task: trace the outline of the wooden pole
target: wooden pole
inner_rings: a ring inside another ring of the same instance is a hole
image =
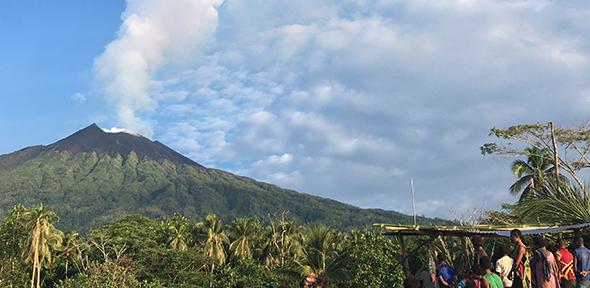
[[[554,168],[557,188],[560,190],[559,181],[559,168],[558,151],[555,134],[555,130],[554,127],[553,122],[549,122],[550,129],[551,133],[552,143],[553,148]]]
[[[416,228],[417,224],[416,208],[415,203],[415,199],[414,182],[412,177],[411,179],[411,185],[412,199],[413,215],[414,225]]]
[[[399,260],[403,263],[401,263],[404,269],[405,275],[407,276],[411,275],[408,258],[406,254],[407,251],[404,239],[402,234],[400,232],[398,235],[400,244],[400,248],[401,256]]]

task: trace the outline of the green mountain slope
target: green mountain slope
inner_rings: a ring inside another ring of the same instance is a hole
[[[0,156],[0,216],[18,203],[29,205],[43,204],[55,210],[64,220],[58,225],[64,228],[85,230],[115,220],[123,215],[137,213],[155,217],[169,216],[175,213],[181,213],[190,218],[200,217],[207,213],[213,213],[227,219],[237,216],[258,216],[264,219],[269,215],[288,211],[290,216],[304,223],[320,223],[340,227],[360,227],[379,222],[396,223],[410,223],[411,217],[399,213],[374,209],[362,209],[335,201],[281,188],[219,170],[206,168],[197,164],[172,162],[166,159],[153,160],[148,156],[140,157],[134,150],[125,155],[114,153],[60,151],[49,146],[30,147],[14,153]],[[445,221],[420,218],[421,223],[443,222]]]

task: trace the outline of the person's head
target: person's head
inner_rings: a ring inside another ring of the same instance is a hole
[[[577,235],[576,240],[577,247],[582,247],[586,246],[584,244],[584,238],[582,236],[578,236]]]
[[[477,235],[475,237],[474,235],[471,239],[472,244],[476,247],[482,247],[483,245],[483,238],[481,236]]]
[[[236,283],[235,287],[238,288],[245,288],[246,286],[245,282],[243,281],[238,281],[240,282]]]
[[[492,268],[492,264],[490,258],[487,256],[482,256],[479,261],[479,264],[482,269],[487,270],[485,269],[490,269]]]
[[[499,245],[498,248],[498,255],[501,257],[508,255],[508,248],[504,245]]]
[[[542,235],[537,235],[539,236],[535,236],[533,239],[534,246],[537,248],[545,248],[547,247],[547,243],[545,239]]]
[[[441,254],[438,254],[437,259],[437,261],[439,264],[446,261],[446,257],[443,253],[439,253]]]
[[[566,240],[562,238],[560,238],[557,242],[557,248],[566,248],[568,244]]]
[[[511,240],[515,243],[518,243],[522,241],[522,234],[520,230],[518,229],[514,229],[510,232],[510,236]]]
[[[318,275],[313,272],[312,272],[308,274],[304,280],[304,283],[307,285],[311,285],[315,284],[318,278]]]

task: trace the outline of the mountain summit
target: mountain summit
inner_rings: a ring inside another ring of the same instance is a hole
[[[140,135],[122,131],[114,133],[105,131],[94,123],[89,126],[53,144],[47,146],[45,150],[63,151],[67,151],[73,154],[94,152],[98,154],[120,155],[124,157],[130,154],[132,151],[141,159],[145,157],[154,160],[167,160],[177,164],[185,164],[197,166],[203,168],[204,167],[157,141],[152,141]]]
[[[363,209],[328,199],[281,188],[276,186],[219,170],[204,167],[160,143],[141,136],[124,132],[108,133],[93,124],[67,137],[47,146],[40,145],[29,147],[10,154],[0,155],[0,216],[17,204],[32,205],[44,204],[63,216],[65,221],[58,224],[64,228],[84,230],[114,221],[125,214],[141,214],[153,217],[166,217],[179,213],[191,218],[200,217],[207,213],[213,213],[227,220],[234,217],[257,216],[263,219],[287,211],[291,217],[303,223],[319,223],[340,227],[365,227],[374,223],[410,223],[411,217],[396,212],[377,209]],[[432,219],[419,217],[420,223],[433,223]]]

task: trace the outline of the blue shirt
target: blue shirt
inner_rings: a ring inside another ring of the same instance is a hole
[[[578,247],[575,251],[575,255],[577,263],[577,271],[589,271],[590,269],[590,249],[583,247]],[[590,275],[583,277],[577,273],[576,274],[576,278],[579,280],[586,281],[590,281]]]
[[[443,263],[439,266],[437,275],[442,277],[442,279],[444,279],[447,284],[452,285],[454,282],[455,271],[454,270],[452,267],[445,263]]]

